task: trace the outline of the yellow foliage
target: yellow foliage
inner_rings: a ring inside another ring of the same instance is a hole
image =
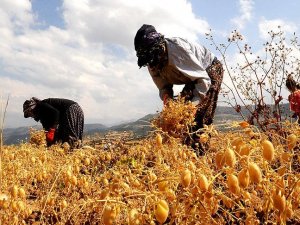
[[[14,223],[21,224],[25,222],[40,224],[155,224],[159,223],[194,224],[224,224],[229,221],[237,224],[244,220],[250,225],[266,217],[269,223],[276,224],[279,217],[282,223],[296,224],[300,223],[299,214],[300,193],[299,170],[299,154],[293,141],[294,137],[286,138],[259,132],[254,126],[250,126],[258,135],[250,135],[238,126],[235,130],[226,131],[218,130],[217,125],[204,127],[210,135],[202,135],[201,141],[210,144],[205,156],[197,157],[190,146],[184,145],[182,139],[188,131],[188,126],[193,123],[195,107],[180,100],[169,102],[164,109],[154,121],[159,135],[151,135],[133,142],[125,142],[118,139],[112,140],[109,150],[101,144],[71,152],[65,151],[64,146],[56,145],[46,148],[44,144],[44,131],[33,132],[30,141],[19,145],[3,146],[1,156],[0,223],[6,225]],[[269,152],[263,156],[261,143],[266,136],[272,137],[272,148],[266,147]],[[298,136],[299,128],[291,124],[286,124],[287,131]]]

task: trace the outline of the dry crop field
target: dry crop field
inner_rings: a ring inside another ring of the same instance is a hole
[[[132,225],[143,224],[300,224],[300,219],[300,162],[299,144],[300,130],[299,125],[285,122],[285,137],[274,132],[262,133],[255,127],[245,122],[238,122],[227,124],[227,131],[221,131],[215,126],[205,127],[204,132],[200,137],[201,143],[210,143],[205,156],[198,156],[187,146],[182,144],[182,137],[187,131],[187,125],[193,121],[193,106],[179,102],[170,102],[153,122],[156,130],[144,139],[127,144],[120,138],[115,140],[111,148],[107,149],[100,145],[95,147],[86,145],[81,149],[70,152],[67,145],[57,145],[46,149],[42,130],[32,132],[30,142],[18,145],[3,146],[1,150],[0,205],[0,219],[2,224],[128,224]]]

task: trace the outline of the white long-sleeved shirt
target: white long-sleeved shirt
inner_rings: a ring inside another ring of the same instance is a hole
[[[197,101],[201,100],[206,93],[209,88],[210,83],[210,79],[206,71],[206,68],[211,65],[215,57],[208,49],[203,46],[199,44],[190,42],[185,39],[176,37],[174,38],[166,38],[166,44],[168,56],[168,61],[166,65],[161,69],[148,67],[149,72],[154,82],[159,90],[159,94],[161,99],[163,99],[164,94],[169,93],[167,94],[173,93],[173,85],[180,85],[189,83],[193,81],[195,82],[195,89],[193,90],[194,98],[192,101]]]

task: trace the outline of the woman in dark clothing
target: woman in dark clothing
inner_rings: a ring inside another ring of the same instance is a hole
[[[46,137],[47,145],[49,146],[56,142],[60,141],[63,143],[68,142],[73,149],[80,146],[82,141],[84,122],[84,115],[82,110],[80,106],[75,102],[71,100],[58,98],[51,98],[40,100],[37,98],[33,97],[29,100],[26,100],[23,105],[24,118],[33,117],[36,122],[40,121],[46,133]]]

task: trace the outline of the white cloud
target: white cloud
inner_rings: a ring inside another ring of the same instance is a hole
[[[232,19],[232,23],[237,26],[238,29],[240,30],[244,28],[246,23],[250,21],[251,21],[252,17],[254,1],[252,0],[239,0],[240,11],[240,15],[239,16]]]
[[[262,18],[258,24],[260,36],[261,37],[264,39],[267,39],[271,36],[267,33],[271,30],[275,32],[282,31],[286,33],[291,33],[296,32],[298,28],[295,24],[291,22],[285,21],[281,19],[268,20],[264,18]]]
[[[196,18],[193,12],[190,3],[184,0],[170,0],[134,1],[120,0],[108,1],[104,0],[92,1],[81,1],[65,0],[63,5],[64,13],[63,13],[66,23],[67,28],[78,35],[84,36],[84,39],[90,42],[98,42],[118,44],[130,47],[133,45],[133,37],[140,26],[144,23],[153,24],[159,31],[169,35],[183,35],[187,37],[195,39],[197,33],[203,34],[208,31],[209,27],[206,21]]]
[[[16,32],[18,32],[22,31],[22,29],[26,28],[34,22],[34,15],[32,14],[30,1],[26,0],[12,0],[14,1],[8,0],[1,0],[0,6],[0,26],[1,28],[6,27]]]
[[[101,0],[90,0],[82,1],[64,0],[61,11],[66,25],[63,29],[51,26],[43,30],[34,29],[35,25],[39,23],[32,11],[30,0],[2,0],[0,4],[0,33],[1,37],[0,48],[0,95],[11,95],[8,113],[9,126],[17,126],[25,123],[22,117],[22,105],[24,100],[34,96],[41,98],[54,97],[69,98],[79,102],[85,113],[86,122],[114,123],[118,121],[136,119],[150,113],[155,113],[162,105],[158,96],[158,92],[146,69],[138,69],[133,44],[134,35],[139,27],[144,23],[153,24],[159,32],[163,33],[167,36],[178,35],[193,39],[209,30],[207,21],[198,18],[194,15],[190,4],[184,0],[167,0],[137,1],[117,0],[113,1]],[[12,114],[16,119],[12,119]]]

